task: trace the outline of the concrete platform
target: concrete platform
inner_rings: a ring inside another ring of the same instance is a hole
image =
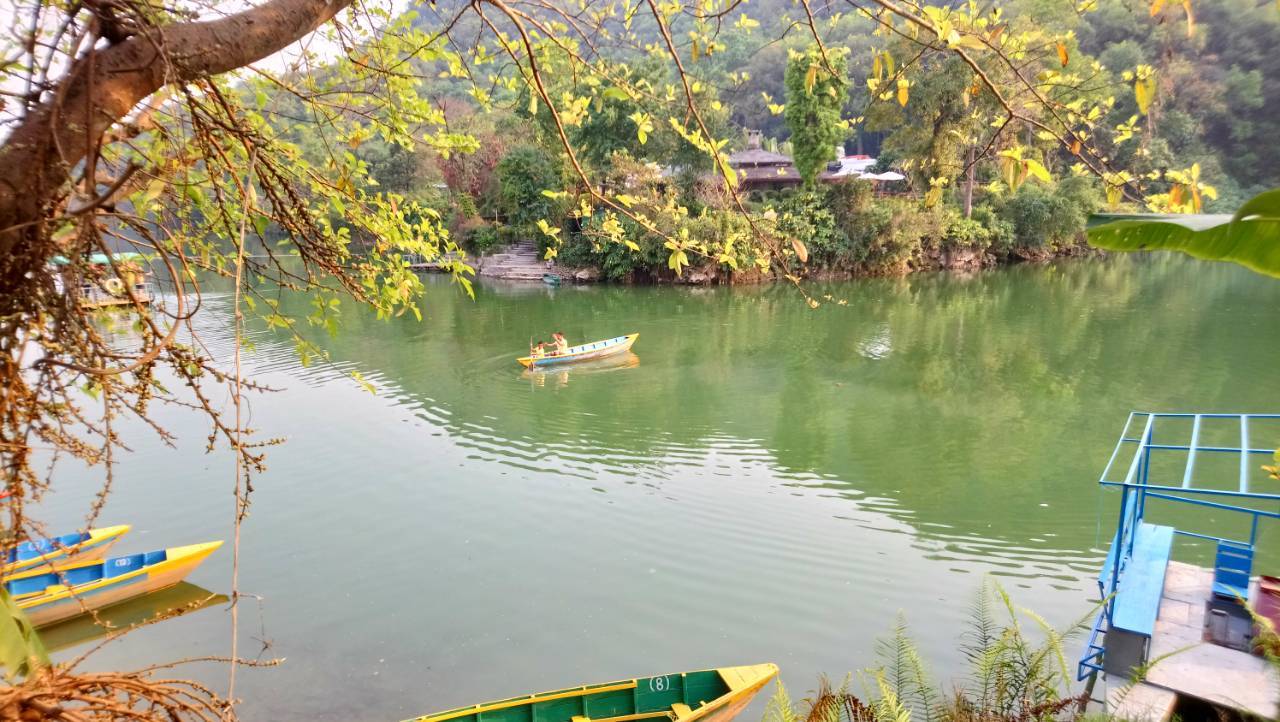
[[[1128,722],[1167,722],[1172,718],[1178,696],[1173,692],[1144,683],[1134,685],[1127,684],[1110,687],[1107,692],[1107,709],[1114,718]]]
[[[1212,569],[1171,561],[1166,574],[1163,597],[1150,648],[1150,660],[1154,662],[1143,684],[1183,696],[1192,697],[1267,719],[1280,718],[1280,682],[1275,671],[1262,658],[1204,641],[1206,603],[1210,599],[1213,577]],[[1135,704],[1153,704],[1156,699],[1155,695],[1142,693]],[[1159,717],[1139,716],[1133,718],[1159,720]]]

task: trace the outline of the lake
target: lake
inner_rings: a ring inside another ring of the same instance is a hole
[[[241,620],[242,655],[288,658],[277,668],[239,672],[244,719],[391,720],[520,693],[664,672],[773,660],[798,698],[825,672],[835,677],[875,663],[875,644],[902,614],[938,677],[963,673],[956,642],[983,578],[998,580],[1018,602],[1061,626],[1083,615],[1113,522],[1114,497],[1095,484],[1130,410],[1275,411],[1280,407],[1280,283],[1231,266],[1156,256],[1075,261],[962,275],[924,275],[813,286],[822,307],[810,310],[793,288],[550,287],[480,284],[473,302],[442,277],[429,277],[422,323],[408,316],[385,322],[347,306],[341,336],[316,336],[331,362],[302,367],[287,340],[259,330],[245,359],[253,378],[277,390],[250,398],[251,425],[288,442],[269,449],[242,535]],[[134,524],[119,553],[231,537],[233,471],[228,453],[204,453],[207,424],[195,413],[171,407],[156,414],[180,439],[171,449],[134,423],[101,524]],[[144,628],[94,655],[91,668],[131,668],[182,657],[227,654],[230,617],[223,603]],[[560,330],[574,343],[639,331],[633,357],[616,364],[531,374],[515,364],[530,340]],[[38,515],[59,529],[75,527],[101,483],[100,473],[65,464]],[[229,297],[209,296],[199,325],[212,352],[230,360]],[[189,580],[213,592],[229,593],[231,552],[228,544]],[[225,666],[202,665],[187,670],[225,691]],[[373,395],[349,379],[356,370],[378,388]],[[1273,531],[1261,563],[1279,559]],[[305,314],[303,299],[284,301]]]

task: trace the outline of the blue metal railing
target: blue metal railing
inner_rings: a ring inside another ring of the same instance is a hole
[[[1252,448],[1250,442],[1250,420],[1280,420],[1280,414],[1212,414],[1131,412],[1098,483],[1105,488],[1119,488],[1121,492],[1116,531],[1098,580],[1101,605],[1078,665],[1078,679],[1083,680],[1103,670],[1105,643],[1100,638],[1112,618],[1114,599],[1122,581],[1126,563],[1133,550],[1135,531],[1145,517],[1147,499],[1156,499],[1248,515],[1251,519],[1248,541],[1177,529],[1175,533],[1181,536],[1246,547],[1251,553],[1258,541],[1259,519],[1280,519],[1280,494],[1251,490],[1249,480],[1253,456],[1274,453],[1271,449]],[[1195,488],[1194,483],[1197,456],[1203,453],[1234,453],[1240,456],[1237,490]],[[1162,453],[1185,453],[1186,460],[1178,486],[1151,483],[1151,454]],[[1210,420],[1239,420],[1239,446],[1200,446],[1203,421]],[[1189,444],[1155,443],[1155,436],[1159,419],[1188,419],[1192,421]],[[1127,445],[1134,447],[1123,481],[1108,478]],[[1245,502],[1276,502],[1276,511],[1244,505]],[[1136,420],[1142,424],[1142,433],[1135,437],[1129,434]]]

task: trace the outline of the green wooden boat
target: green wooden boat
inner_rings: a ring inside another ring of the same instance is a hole
[[[761,688],[776,676],[778,669],[773,663],[670,674],[566,689],[486,703],[415,718],[409,722],[631,722],[642,720],[681,722],[728,722],[744,708]]]

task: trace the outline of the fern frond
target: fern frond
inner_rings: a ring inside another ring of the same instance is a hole
[[[763,716],[763,722],[801,722],[783,682],[779,678],[777,682],[777,690],[766,705]]]
[[[895,690],[886,679],[884,673],[877,673],[876,680],[880,694],[874,705],[876,717],[876,722],[911,722],[911,711],[902,703]]]

